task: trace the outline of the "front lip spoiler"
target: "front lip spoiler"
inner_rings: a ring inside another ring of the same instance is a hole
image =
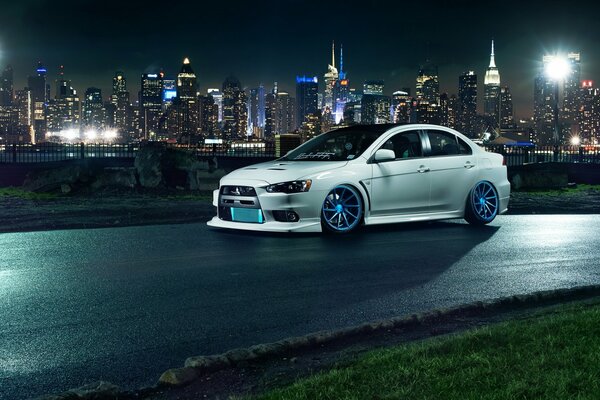
[[[251,231],[266,232],[322,232],[320,221],[312,221],[314,220],[295,222],[275,222],[273,221],[260,224],[237,222],[222,220],[216,216],[207,222],[208,226],[217,228],[241,230]]]

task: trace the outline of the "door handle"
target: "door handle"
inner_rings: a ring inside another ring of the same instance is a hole
[[[422,173],[429,172],[430,170],[430,168],[423,165],[421,165],[417,170],[417,172]]]
[[[469,169],[474,167],[475,165],[473,164],[469,161],[467,161],[464,166],[464,168]]]

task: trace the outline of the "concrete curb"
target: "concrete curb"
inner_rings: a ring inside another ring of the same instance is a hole
[[[139,398],[165,387],[179,387],[187,385],[202,377],[205,373],[217,371],[253,361],[266,359],[300,350],[305,350],[366,334],[387,331],[393,329],[401,329],[448,319],[470,313],[499,310],[516,307],[523,308],[568,300],[582,300],[600,295],[600,284],[580,287],[534,292],[530,294],[509,296],[486,301],[479,301],[448,308],[443,308],[421,313],[370,322],[353,327],[315,332],[302,336],[283,339],[276,342],[256,345],[246,348],[234,349],[221,354],[190,357],[186,359],[183,367],[170,369],[161,374],[156,386],[142,389],[135,392],[121,390],[117,387],[105,382],[99,382],[96,390],[90,385],[58,395],[40,397],[36,400],[94,399],[103,400]]]

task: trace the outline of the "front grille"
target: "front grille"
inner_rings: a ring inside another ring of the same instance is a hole
[[[254,188],[249,186],[222,186],[220,190],[220,195],[237,196],[256,196],[256,192]]]

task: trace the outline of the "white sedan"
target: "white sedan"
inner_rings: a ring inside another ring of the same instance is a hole
[[[221,179],[219,189],[214,192],[213,203],[217,208],[217,215],[207,224],[214,227],[262,231],[291,232],[319,232],[323,230],[338,233],[350,232],[363,225],[462,218],[475,225],[487,224],[507,209],[511,189],[503,156],[486,151],[455,130],[440,126],[411,124],[403,125],[382,124],[378,125],[348,127],[324,133],[303,144],[279,159],[242,168],[232,172]]]

